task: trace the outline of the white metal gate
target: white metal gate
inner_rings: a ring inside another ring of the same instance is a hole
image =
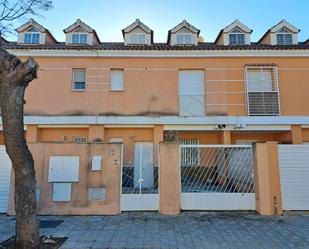
[[[280,179],[282,198],[282,205],[284,210],[309,210],[309,145],[278,145],[279,167],[280,175]]]
[[[255,202],[254,183],[252,145],[180,145],[181,188],[181,208],[184,210],[255,210]]]
[[[7,211],[9,195],[10,180],[11,172],[11,162],[6,152],[5,147],[4,145],[0,145],[0,213],[6,213]]]
[[[159,172],[158,151],[151,142],[139,142],[134,144],[134,152],[130,153],[130,149],[125,147],[123,151],[122,164],[121,194],[121,211],[153,210],[159,210],[159,195],[158,176]]]

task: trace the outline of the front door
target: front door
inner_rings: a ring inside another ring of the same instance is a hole
[[[149,142],[137,142],[134,146],[134,162],[133,167],[122,165],[122,183],[121,206],[121,211],[153,210],[158,210],[159,206],[158,179],[158,164],[154,160],[153,151],[154,153],[154,148],[153,143]]]

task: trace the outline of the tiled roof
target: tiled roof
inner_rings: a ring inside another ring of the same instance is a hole
[[[0,44],[7,44],[8,42],[4,37],[0,36]]]
[[[37,44],[18,44],[15,42],[9,42],[8,44],[4,44],[3,47],[7,49],[36,49],[59,50],[128,50],[135,51],[133,50],[142,51],[194,51],[199,50],[203,51],[212,50],[309,50],[309,44],[300,43],[297,45],[270,45],[255,43],[251,43],[251,45],[217,45],[213,43],[206,42],[200,43],[197,45],[179,45],[171,46],[166,43],[154,43],[151,45],[126,45],[122,42],[103,42],[98,45],[66,45],[63,41],[56,44],[41,45]]]

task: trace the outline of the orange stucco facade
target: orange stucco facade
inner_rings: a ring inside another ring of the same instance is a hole
[[[246,115],[246,105],[244,68],[246,64],[273,63],[278,66],[278,77],[280,92],[281,116],[304,116],[309,115],[307,107],[309,103],[306,92],[309,90],[307,82],[309,71],[301,69],[309,67],[309,58],[278,58],[274,57],[260,58],[162,58],[49,58],[36,58],[40,66],[38,80],[33,81],[26,94],[26,101],[25,110],[26,114],[35,116],[46,115],[130,115],[141,116],[154,114],[161,115],[178,115],[179,111],[178,96],[178,76],[179,70],[196,69],[205,71],[205,93],[206,115]],[[86,91],[72,91],[72,68],[86,68]],[[109,91],[110,83],[110,74],[112,68],[119,68],[124,69],[124,91]]]
[[[309,52],[309,45],[294,43],[297,31],[293,31],[293,46],[279,47],[273,44],[274,32],[268,33],[257,43],[250,43],[250,38],[245,45],[226,45],[228,32],[225,30],[215,43],[172,44],[177,40],[173,35],[184,28],[192,35],[192,41],[197,41],[200,31],[184,21],[170,33],[167,44],[153,44],[153,32],[138,20],[124,34],[124,43],[100,43],[96,32],[79,20],[66,30],[66,42],[56,43],[50,34],[41,46],[24,44],[22,38],[28,26],[19,31],[18,43],[8,43],[5,48],[25,61],[30,55],[39,63],[38,76],[28,87],[25,96],[25,136],[35,160],[36,173],[40,195],[38,206],[40,214],[64,214],[68,215],[89,214],[119,214],[122,210],[122,193],[143,195],[141,187],[143,180],[139,174],[148,168],[148,179],[153,188],[144,190],[154,198],[147,201],[163,214],[178,214],[181,210],[181,151],[178,145],[165,138],[173,131],[179,143],[220,146],[224,148],[237,144],[247,148],[254,143],[254,174],[257,211],[266,215],[282,213],[280,183],[278,168],[278,144],[301,144],[309,141]],[[72,200],[68,202],[56,202],[52,200],[53,184],[48,181],[49,162],[50,156],[71,156],[80,156],[79,181],[72,183]],[[193,165],[200,162],[192,157],[199,155],[200,150],[187,150],[186,160],[194,164],[188,166],[188,174],[192,174],[192,166],[197,166],[201,169],[213,170],[217,165],[217,156],[206,165]],[[139,25],[149,31],[145,37],[145,44],[128,44],[130,33],[136,28],[141,32]],[[87,197],[88,189],[94,187],[106,187],[106,201],[89,201]],[[72,44],[71,33],[80,28],[85,29],[88,36],[87,44]],[[105,164],[103,170],[91,171],[90,166],[95,152],[103,156]],[[9,213],[14,214],[13,192],[14,185],[12,180]],[[75,69],[82,69],[86,72],[75,82]],[[229,175],[221,174],[219,184],[227,182]],[[247,38],[252,32],[237,21],[230,25],[241,25],[246,31]],[[4,144],[2,126],[0,132],[0,144]],[[114,71],[120,71],[122,75],[112,78]],[[212,174],[197,174],[196,178],[209,176]],[[290,26],[284,20],[277,25]],[[249,88],[249,70],[255,71],[251,76]],[[80,88],[72,88],[75,83],[81,83]],[[189,109],[194,115],[188,114],[182,105]],[[198,74],[181,74],[198,70]],[[113,78],[117,87],[112,89]],[[38,25],[32,20],[29,25]],[[224,152],[224,158],[228,158],[228,154]],[[225,162],[224,169],[229,165]]]

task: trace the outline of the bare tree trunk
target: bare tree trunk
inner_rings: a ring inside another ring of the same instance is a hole
[[[24,136],[24,124],[23,120],[24,108],[24,94],[29,82],[36,78],[37,64],[31,57],[25,62],[21,62],[16,56],[12,55],[0,48],[0,102],[3,126],[4,140],[6,146],[6,150],[12,162],[15,174],[15,199],[16,221],[16,244],[18,249],[35,249],[39,248],[39,234],[37,214],[35,190],[36,185],[34,163],[32,155],[27,146]]]

